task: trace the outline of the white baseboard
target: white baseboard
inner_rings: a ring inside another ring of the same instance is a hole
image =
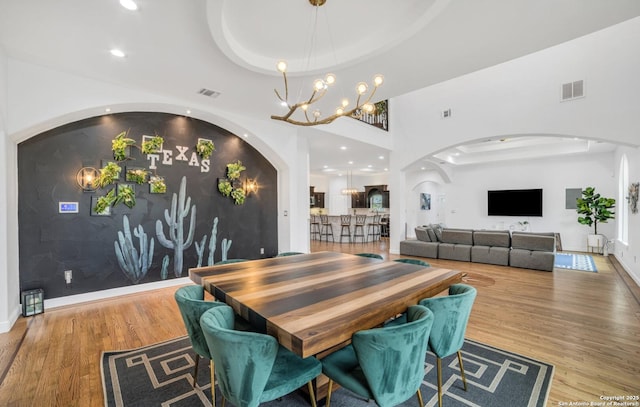
[[[9,315],[9,320],[0,322],[0,333],[4,333],[9,332],[21,314],[21,308],[19,304],[18,303],[18,307],[14,307],[14,309],[10,316]]]
[[[44,304],[45,312],[48,309],[91,301],[115,297],[117,296],[147,291],[155,289],[187,284],[193,282],[187,277],[179,278],[143,284],[117,288],[93,292],[50,299],[45,299]]]

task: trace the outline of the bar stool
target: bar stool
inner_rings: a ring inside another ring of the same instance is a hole
[[[322,242],[322,237],[325,236],[325,239],[328,243],[328,236],[330,235],[332,238],[332,242],[335,242],[333,233],[332,224],[330,223],[328,215],[320,215],[320,239]]]
[[[350,243],[352,242],[351,235],[351,215],[340,215],[341,225],[340,243],[342,243],[342,237],[344,236],[348,237]],[[345,231],[346,229],[346,233],[345,235]]]
[[[317,215],[311,215],[310,228],[310,238],[313,240],[314,236],[318,236],[316,240],[321,240],[320,229],[320,223]]]
[[[366,235],[364,229],[366,221],[367,216],[365,215],[356,215],[356,217],[353,236],[353,241],[356,242],[356,237],[361,237],[361,242],[364,243],[366,239]]]
[[[380,223],[381,215],[377,214],[373,216],[373,218],[372,222],[368,224],[367,233],[367,242],[370,235],[372,237],[372,241],[379,240],[381,236],[380,231],[381,224]]]

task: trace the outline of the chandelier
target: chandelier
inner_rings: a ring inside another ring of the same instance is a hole
[[[384,77],[378,74],[373,77],[371,90],[366,82],[359,82],[356,86],[356,92],[357,96],[355,105],[350,106],[349,99],[343,98],[340,104],[335,110],[333,114],[324,117],[319,109],[313,109],[312,105],[320,100],[327,92],[328,88],[336,82],[336,76],[331,73],[327,73],[324,78],[315,80],[309,97],[300,101],[293,103],[289,101],[289,86],[287,76],[287,61],[279,61],[276,66],[277,70],[283,75],[284,85],[284,96],[274,88],[275,94],[282,104],[288,108],[288,112],[283,115],[272,115],[271,119],[284,121],[295,125],[306,126],[312,126],[331,123],[336,119],[343,116],[350,116],[358,118],[364,113],[370,114],[375,112],[375,106],[371,101],[378,87],[382,85]],[[326,0],[309,0],[310,4],[316,8],[316,18],[313,29],[315,33],[317,25],[317,12],[319,7],[325,4]],[[304,119],[296,119],[292,117],[298,110],[303,112],[297,116],[303,115]]]

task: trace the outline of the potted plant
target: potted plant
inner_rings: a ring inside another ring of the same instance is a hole
[[[150,187],[150,193],[155,194],[159,194],[166,193],[167,189],[166,183],[164,177],[156,176],[151,176],[149,181]]]
[[[230,180],[234,180],[239,179],[242,171],[246,170],[246,167],[243,166],[241,161],[239,160],[236,162],[227,164],[227,175],[229,179]]]
[[[117,161],[123,161],[128,157],[128,153],[129,147],[135,144],[135,140],[126,137],[126,131],[123,131],[115,137],[112,141],[112,148],[114,159]]]
[[[219,179],[218,184],[218,190],[220,191],[223,196],[228,197],[231,193],[233,188],[229,180],[223,179]]]
[[[129,182],[134,182],[138,184],[142,184],[146,182],[147,174],[148,176],[148,171],[142,168],[133,168],[129,169],[129,167],[126,172],[125,180]]]
[[[96,206],[94,208],[95,213],[100,214],[105,214],[105,211],[114,204],[116,200],[115,191],[116,190],[112,189],[104,196],[99,197],[96,202]]]
[[[164,139],[159,136],[152,136],[154,137],[147,136],[143,136],[143,141],[141,147],[141,152],[144,154],[151,154],[158,153],[163,145]]]
[[[582,191],[582,197],[577,199],[577,211],[578,215],[583,215],[578,217],[578,222],[581,224],[594,227],[594,233],[588,236],[588,247],[606,248],[606,239],[604,235],[598,234],[597,227],[598,223],[606,223],[610,219],[614,219],[615,212],[611,210],[615,208],[615,199],[603,197],[595,191],[595,187],[588,187]]]
[[[116,204],[121,202],[129,208],[133,208],[135,205],[135,192],[133,186],[125,184],[120,184],[117,188],[117,195],[115,203]]]
[[[110,184],[114,183],[114,181],[118,179],[121,171],[121,167],[117,164],[113,162],[108,162],[107,165],[100,170],[100,174],[95,181],[95,185],[99,188],[102,188]]]
[[[245,202],[245,198],[246,198],[244,190],[241,188],[233,188],[231,192],[231,197],[233,198],[236,205],[241,205]]]
[[[196,146],[196,150],[199,156],[203,159],[208,159],[211,155],[215,148],[214,144],[211,140],[199,138]]]

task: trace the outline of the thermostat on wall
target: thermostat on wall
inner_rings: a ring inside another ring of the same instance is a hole
[[[77,213],[79,212],[78,207],[78,202],[59,202],[59,213]]]

